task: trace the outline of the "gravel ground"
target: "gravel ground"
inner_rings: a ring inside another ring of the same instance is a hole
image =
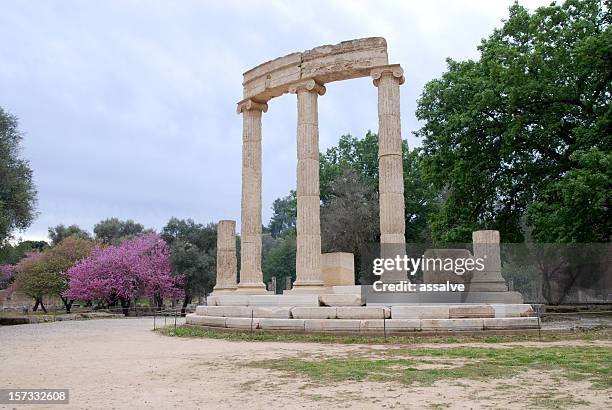
[[[386,383],[362,382],[347,382],[323,385],[275,371],[243,366],[248,362],[260,359],[282,357],[325,357],[356,353],[373,346],[353,345],[327,345],[308,343],[247,342],[206,339],[172,338],[152,332],[153,318],[133,318],[59,322],[40,324],[0,327],[0,388],[55,388],[70,389],[70,404],[66,406],[54,405],[51,409],[66,408],[162,409],[181,408],[215,409],[219,408],[254,409],[285,408],[293,409],[334,408],[376,409],[383,408],[527,408],[529,404],[516,398],[551,393],[551,385],[560,394],[570,391],[590,405],[572,406],[578,408],[605,408],[610,398],[610,392],[591,390],[588,382],[574,381],[555,381],[552,375],[531,370],[520,377],[502,380],[474,381],[440,381],[429,387],[408,386]],[[43,405],[19,406],[19,408],[43,409]],[[589,342],[572,341],[567,344],[589,344]]]

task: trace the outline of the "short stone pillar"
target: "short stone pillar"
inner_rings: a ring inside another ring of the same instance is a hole
[[[262,175],[261,121],[262,113],[267,111],[267,104],[256,102],[252,100],[245,100],[238,104],[238,112],[243,114],[243,141],[242,164],[242,194],[241,217],[241,260],[240,281],[238,285],[237,292],[250,294],[267,293],[263,280],[263,276],[261,268],[262,248]]]
[[[378,106],[379,128],[378,136],[379,150],[378,154],[379,166],[379,199],[381,258],[391,258],[405,254],[405,213],[402,146],[400,114],[400,85],[404,83],[403,70],[399,65],[390,65],[373,69],[371,75],[374,84],[378,89]],[[395,282],[407,279],[407,272],[399,271],[383,273],[382,280],[386,282]]]
[[[332,253],[324,253],[321,255],[322,271],[322,277],[326,287],[339,286],[355,286],[354,257],[353,253],[339,252],[334,252]]]
[[[297,94],[297,213],[296,228],[297,232],[296,269],[296,280],[292,291],[298,292],[322,289],[324,285],[321,270],[320,200],[319,181],[319,145],[318,122],[318,96],[325,94],[325,87],[314,80],[308,80],[293,87],[290,91]]]
[[[221,220],[217,226],[217,268],[216,283],[213,289],[213,294],[228,293],[235,291],[237,284],[237,267],[235,221],[231,220]]]
[[[292,288],[292,280],[291,276],[286,276],[285,279],[285,283],[284,290],[291,290]]]
[[[474,269],[470,285],[470,292],[488,291],[489,292],[494,291],[507,292],[508,288],[501,274],[500,234],[497,230],[482,230],[473,232],[472,236],[473,244],[473,254],[474,258],[482,258],[485,268],[481,271]]]
[[[274,293],[272,294],[276,294],[277,284],[277,280],[276,276],[272,276],[270,284],[270,289],[268,289]]]

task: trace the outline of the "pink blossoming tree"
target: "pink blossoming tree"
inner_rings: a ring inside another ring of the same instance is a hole
[[[69,288],[63,295],[76,300],[102,300],[109,304],[119,301],[126,316],[131,302],[134,298],[142,296],[155,297],[181,297],[183,292],[179,289],[182,283],[182,276],[171,275],[170,253],[168,245],[156,233],[149,233],[132,240],[126,240],[116,246],[98,248],[88,257],[82,260],[67,271]]]
[[[6,297],[10,296],[13,292],[15,287],[14,281],[17,270],[17,265],[5,264],[0,264],[0,291],[4,290],[4,296]]]

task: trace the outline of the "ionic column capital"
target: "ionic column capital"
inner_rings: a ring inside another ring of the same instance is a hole
[[[309,79],[292,85],[289,89],[289,92],[295,94],[299,91],[311,91],[316,93],[321,96],[325,94],[326,90],[325,85],[321,84],[313,79]]]
[[[250,110],[258,110],[263,112],[267,112],[268,108],[268,107],[267,103],[262,103],[255,101],[251,99],[246,99],[237,103],[237,113],[239,114],[245,111]]]
[[[384,66],[380,67],[377,67],[371,70],[370,75],[373,79],[374,86],[378,87],[379,82],[382,77],[386,75],[390,75],[399,80],[400,85],[405,82],[404,74],[403,70],[399,64],[395,64],[393,65]]]

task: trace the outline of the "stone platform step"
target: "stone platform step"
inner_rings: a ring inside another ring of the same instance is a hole
[[[477,305],[465,304],[463,305],[418,305],[385,307],[381,306],[197,306],[195,314],[199,316],[245,318],[292,319],[355,319],[359,320],[370,319],[416,319],[420,320],[437,319],[472,319],[530,317],[536,315],[530,304],[521,304],[502,305],[498,304],[481,304]]]
[[[537,317],[478,318],[430,319],[317,319],[238,317],[210,316],[194,314],[188,314],[185,322],[190,325],[197,325],[215,328],[261,330],[324,333],[388,333],[425,332],[429,333],[466,332],[474,332],[494,330],[539,329],[539,321]]]

